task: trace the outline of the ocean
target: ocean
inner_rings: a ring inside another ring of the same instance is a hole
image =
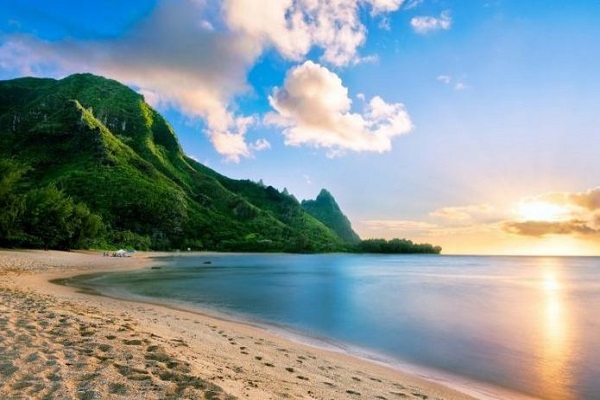
[[[193,253],[161,258],[162,268],[109,273],[77,278],[76,284],[112,296],[156,302],[207,312],[263,326],[304,339],[312,344],[323,345],[404,368],[412,368],[445,381],[459,380],[463,386],[507,389],[541,399],[600,399],[600,257],[528,257],[328,254],[318,255]]]

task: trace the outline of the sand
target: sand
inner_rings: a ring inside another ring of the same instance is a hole
[[[467,395],[423,378],[352,356],[303,344],[254,326],[163,306],[115,299],[78,292],[73,288],[53,284],[48,280],[92,272],[133,268],[150,268],[156,262],[157,253],[138,253],[132,258],[103,257],[101,252],[0,251],[0,398],[5,399],[235,399],[473,399]]]

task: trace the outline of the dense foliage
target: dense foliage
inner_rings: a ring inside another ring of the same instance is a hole
[[[362,245],[332,196],[323,190],[316,200],[300,202],[288,193],[260,183],[230,179],[185,156],[170,125],[146,103],[141,95],[118,82],[89,74],[76,74],[60,80],[24,78],[0,82],[0,246],[49,248],[120,247],[163,250],[178,249],[237,251],[329,252],[334,251],[372,251],[372,247]]]
[[[353,247],[353,251],[359,253],[370,253],[393,254],[439,254],[442,249],[440,246],[434,246],[430,244],[418,244],[406,239],[399,239],[395,238],[388,241],[384,239],[371,239],[363,240]]]
[[[27,191],[23,193],[18,191],[18,184],[26,169],[11,160],[0,160],[0,207],[3,211],[0,215],[0,246],[10,246],[69,249],[73,248],[88,247],[102,230],[103,225],[100,217],[91,213],[85,204],[77,203],[53,186],[48,186]]]

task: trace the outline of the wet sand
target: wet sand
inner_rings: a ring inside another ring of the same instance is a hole
[[[86,273],[152,267],[161,253],[138,253],[132,258],[103,257],[101,252],[0,251],[0,396],[4,399],[52,399],[57,398],[98,399],[163,399],[167,398],[218,399],[473,399],[467,395],[423,378],[352,356],[299,343],[254,326],[163,306],[91,295],[48,281]]]

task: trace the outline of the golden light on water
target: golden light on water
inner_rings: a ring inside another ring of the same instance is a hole
[[[548,399],[574,399],[569,387],[572,380],[569,371],[571,361],[570,334],[569,311],[564,300],[565,290],[562,278],[560,261],[556,259],[543,259],[541,283],[542,301],[541,331],[540,372],[541,382],[548,394]]]
[[[545,342],[547,353],[554,358],[558,358],[561,354],[566,332],[564,309],[561,297],[561,287],[555,270],[546,270],[544,273],[543,283],[544,301],[545,306],[544,321]]]
[[[546,271],[544,277],[544,289],[547,294],[551,294],[558,291],[560,288],[556,275],[554,271]]]

